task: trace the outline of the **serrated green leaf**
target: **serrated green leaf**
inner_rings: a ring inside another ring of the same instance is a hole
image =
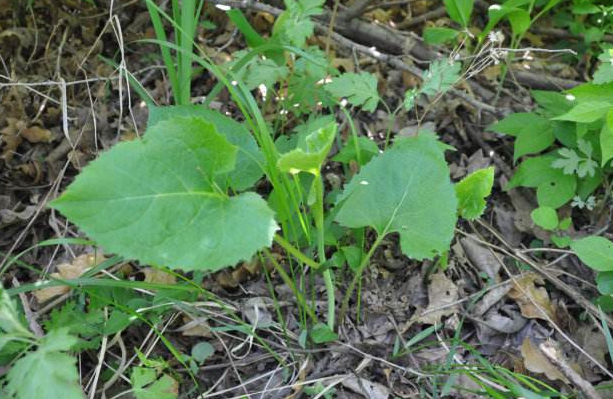
[[[320,170],[334,141],[336,134],[337,127],[336,123],[332,123],[327,126],[319,129],[306,136],[304,142],[298,144],[298,148],[282,155],[277,162],[277,166],[281,171],[295,174],[299,172],[305,172],[310,173],[316,176],[320,174]]]
[[[15,334],[27,337],[32,335],[28,329],[21,322],[17,308],[14,302],[0,284],[0,331],[9,334]]]
[[[460,32],[454,29],[447,28],[443,27],[429,27],[424,30],[423,34],[423,38],[426,43],[436,45],[445,43],[453,40],[457,37]]]
[[[583,123],[588,123],[593,122],[603,117],[613,106],[611,102],[597,101],[592,101],[588,102],[582,102],[578,104],[566,113],[551,119],[556,120],[562,120]]]
[[[375,156],[379,153],[379,149],[376,143],[368,138],[360,135],[357,139],[357,143],[359,148],[361,162],[361,166],[367,163]],[[352,136],[337,155],[332,158],[333,161],[347,163],[358,160],[354,137]]]
[[[474,2],[473,0],[444,0],[445,7],[450,18],[461,25],[464,29],[467,27],[472,13]]]
[[[453,85],[457,83],[460,78],[461,65],[457,62],[451,62],[446,59],[440,59],[430,63],[428,70],[423,73],[422,78],[423,82],[418,92],[429,97],[444,93],[453,87]]]
[[[461,217],[470,220],[474,220],[481,216],[486,206],[485,198],[490,195],[493,186],[494,178],[494,166],[489,168],[481,169],[474,172],[467,176],[455,185],[456,193],[458,200],[458,210]]]
[[[166,374],[163,374],[158,378],[156,370],[144,367],[134,367],[131,376],[132,389],[136,398],[137,399],[174,399],[178,397],[178,382]]]
[[[449,179],[449,170],[439,143],[432,134],[422,133],[416,137],[399,139],[392,149],[376,157],[359,172],[344,189],[339,201],[341,207],[335,219],[341,225],[352,228],[371,226],[380,237],[392,232],[399,232],[402,253],[417,259],[432,258],[448,249],[457,219],[457,201],[454,188]]]
[[[197,118],[174,117],[149,128],[143,139],[119,144],[88,165],[60,198],[49,204],[60,211],[109,252],[137,259],[144,263],[194,270],[216,270],[250,258],[257,250],[270,245],[277,226],[271,210],[260,196],[254,193],[245,193],[230,197],[216,189],[215,180],[221,174],[233,170],[237,148],[218,133],[213,125]]]
[[[291,0],[284,0],[286,10],[279,15],[273,27],[273,36],[280,38],[283,42],[300,47],[304,46],[307,38],[313,35],[314,25],[310,18],[311,16],[320,15],[323,11],[322,6],[325,0],[301,0],[297,1]]]
[[[238,191],[242,191],[253,186],[263,175],[264,157],[255,140],[245,126],[215,111],[196,105],[183,105],[177,106],[151,107],[149,111],[148,129],[159,123],[175,117],[194,117],[201,118],[214,125],[217,132],[224,136],[231,144],[237,147],[235,168],[227,173],[220,173],[216,178],[217,184],[223,188],[229,186]]]
[[[244,74],[244,82],[248,89],[252,90],[263,84],[268,88],[272,88],[275,84],[289,75],[289,69],[284,65],[278,65],[271,59],[262,60],[261,58],[256,57],[253,62],[249,63]]]
[[[352,105],[361,107],[364,111],[373,112],[376,108],[380,100],[377,87],[377,79],[375,75],[367,72],[359,73],[345,73],[338,77],[333,79],[331,83],[325,84],[324,89],[334,97],[340,98],[344,98]]]
[[[546,230],[553,230],[557,227],[559,222],[558,217],[556,212],[553,208],[540,206],[542,207],[534,209],[531,213],[531,217],[535,224]]]
[[[598,271],[607,272],[613,271],[613,242],[603,237],[597,236],[589,236],[582,239],[575,241],[570,245],[572,250],[576,252],[577,256],[588,266],[593,269]]]
[[[14,363],[7,376],[8,383],[5,388],[10,398],[21,399],[83,399],[84,395],[79,383],[79,376],[77,372],[75,358],[63,352],[69,349],[78,340],[68,334],[66,329],[60,329],[51,332],[43,338],[37,350],[29,352]]]

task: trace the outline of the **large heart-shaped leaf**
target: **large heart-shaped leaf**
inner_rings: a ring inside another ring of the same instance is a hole
[[[392,149],[376,157],[360,171],[345,188],[339,200],[341,208],[335,220],[346,227],[355,228],[369,226],[375,229],[379,237],[394,232],[399,232],[402,251],[408,256],[418,259],[432,259],[434,255],[447,250],[452,238],[456,221],[457,201],[454,188],[449,178],[449,170],[443,156],[443,148],[433,135],[424,133],[416,137],[400,139]]]
[[[260,196],[254,193],[245,193],[229,198],[217,185],[218,177],[234,169],[237,148],[216,131],[213,125],[198,118],[174,117],[150,127],[142,140],[120,143],[86,167],[61,197],[52,202],[51,206],[57,209],[78,225],[108,251],[149,263],[189,269],[216,270],[249,258],[259,249],[270,245],[277,226],[271,210]]]
[[[236,155],[236,167],[229,172],[220,174],[216,180],[221,187],[229,186],[238,191],[242,191],[253,186],[263,175],[264,158],[255,140],[245,126],[215,111],[196,105],[182,105],[178,106],[150,107],[149,118],[146,126],[150,128],[161,122],[177,116],[189,117],[191,116],[201,118],[213,124],[217,130],[221,134],[232,144],[238,147],[238,151]]]

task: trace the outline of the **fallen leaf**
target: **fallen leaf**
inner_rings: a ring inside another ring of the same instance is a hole
[[[341,381],[341,384],[352,391],[362,395],[367,398],[374,399],[387,399],[390,394],[389,388],[379,383],[370,381],[364,378],[359,378],[353,375],[351,377],[345,378]]]
[[[206,318],[200,318],[192,319],[185,317],[186,324],[176,330],[177,332],[181,332],[183,336],[199,336],[208,338],[212,336],[210,326]]]
[[[450,305],[458,300],[458,288],[442,271],[431,276],[428,291],[429,305],[418,319],[419,322],[426,324],[439,324],[442,317],[451,315],[457,313],[459,309],[457,305]]]
[[[51,131],[38,126],[32,126],[27,128],[22,131],[22,136],[27,140],[32,143],[39,143],[43,142],[47,143],[52,141],[52,135]]]
[[[534,319],[536,318],[545,320],[550,319],[556,322],[556,314],[555,309],[550,300],[547,290],[542,286],[538,286],[535,284],[544,285],[543,279],[534,273],[527,274],[514,280],[512,286],[507,295],[511,298],[515,300],[520,308],[522,315],[527,318]]]
[[[532,343],[531,338],[526,337],[523,342],[521,347],[521,351],[526,369],[535,373],[544,373],[548,379],[553,380],[562,380],[560,381],[568,382],[564,376],[558,370],[541,352],[538,348],[536,344]]]
[[[106,259],[103,254],[97,253],[99,254],[83,254],[77,257],[70,263],[63,263],[57,266],[58,272],[50,274],[51,278],[67,280],[78,278],[86,271],[102,262]],[[70,291],[70,287],[66,286],[57,286],[40,289],[32,293],[40,304],[50,299],[64,294]]]
[[[176,284],[176,277],[173,275],[161,270],[154,268],[149,267],[142,270],[145,276],[144,281],[151,283],[171,284]]]

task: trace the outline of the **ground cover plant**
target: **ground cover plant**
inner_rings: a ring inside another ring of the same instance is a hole
[[[397,2],[294,0],[246,3],[229,0],[156,2],[68,1],[56,5],[37,0],[0,8],[0,102],[7,120],[0,121],[2,167],[0,277],[0,396],[9,398],[370,397],[606,398],[613,389],[613,246],[612,235],[613,101],[608,6],[585,1],[401,1]],[[561,40],[560,27],[572,27]]]

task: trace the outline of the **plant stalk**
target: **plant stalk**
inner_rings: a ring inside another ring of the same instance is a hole
[[[326,261],[325,248],[324,225],[324,213],[323,180],[320,173],[316,175],[314,183],[314,187],[316,196],[316,201],[314,205],[315,223],[317,229],[318,245],[318,258],[321,266]],[[335,297],[335,288],[332,273],[332,271],[328,268],[322,272],[327,294],[327,323],[330,330],[334,331],[335,313],[335,308],[336,304]]]

